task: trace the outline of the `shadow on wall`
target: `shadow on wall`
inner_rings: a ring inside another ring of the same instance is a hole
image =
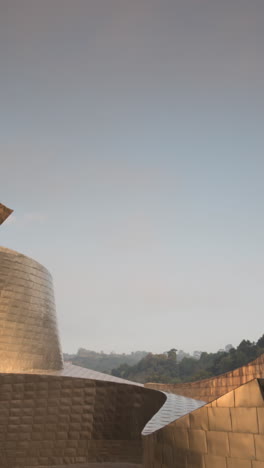
[[[58,377],[47,375],[25,374],[8,374],[0,374],[0,413],[1,417],[0,446],[0,466],[4,468],[39,466],[73,465],[77,463],[100,462],[127,462],[141,464],[143,454],[141,432],[148,421],[160,408],[166,399],[162,393],[147,389],[143,387],[104,381],[70,377]]]

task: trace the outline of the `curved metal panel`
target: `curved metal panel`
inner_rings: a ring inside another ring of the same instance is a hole
[[[239,369],[217,377],[188,384],[170,386],[158,384],[146,385],[161,390],[166,389],[170,394],[145,388],[139,384],[65,363],[64,368],[59,340],[51,275],[42,265],[23,255],[0,246],[0,465],[6,468],[42,466],[64,466],[105,462],[142,464],[142,430],[144,445],[144,466],[159,468],[213,468],[220,467],[231,468],[251,467],[260,467],[264,462],[264,419],[263,380],[253,380],[245,385],[241,385],[256,377],[264,377],[264,356]],[[12,211],[0,204],[0,225]],[[186,397],[191,397],[213,403],[206,403]]]
[[[232,371],[208,379],[180,384],[171,384],[149,383],[145,384],[145,387],[179,395],[181,395],[199,400],[203,400],[209,402],[222,395],[249,381],[253,380],[255,378],[264,378],[264,353],[261,356],[246,365]]]
[[[163,392],[166,397],[166,401],[158,412],[151,418],[142,431],[142,435],[145,436],[163,428],[178,419],[205,405],[205,402],[193,399],[178,395]]]
[[[58,334],[52,280],[50,273],[41,265],[35,261],[21,254],[0,246],[0,328],[1,332],[0,339],[0,371],[7,372],[35,369],[62,369],[63,363]]]
[[[164,402],[165,396],[161,393],[138,386],[82,378],[31,374],[0,374],[0,419],[1,423],[0,440],[0,464],[2,468],[20,467],[70,465],[75,466],[79,463],[97,462],[142,463],[142,445],[141,432],[146,423]]]
[[[151,434],[144,436],[144,467],[167,468],[239,468],[264,467],[264,403],[262,387],[264,381],[254,379],[198,409]]]
[[[13,210],[0,203],[0,225],[10,216],[13,211]]]

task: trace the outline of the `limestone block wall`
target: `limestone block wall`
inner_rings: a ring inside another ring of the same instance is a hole
[[[222,395],[255,378],[264,378],[264,353],[255,360],[244,366],[230,372],[211,378],[199,381],[180,384],[169,384],[149,383],[145,384],[145,387],[176,394],[182,395],[188,397],[209,402]]]
[[[7,372],[37,369],[62,369],[62,358],[57,327],[53,288],[51,275],[42,265],[27,257],[14,251],[0,247],[0,372]]]
[[[263,396],[264,380],[255,380],[243,385],[199,409],[179,419],[156,432],[144,437],[144,468],[264,468],[264,401]]]
[[[141,431],[147,422],[165,401],[165,395],[152,390],[148,390],[143,387],[111,382],[70,377],[58,377],[47,375],[25,374],[0,374],[0,466],[4,468],[16,468],[36,466],[72,465],[90,462],[119,462],[142,463],[142,448]]]

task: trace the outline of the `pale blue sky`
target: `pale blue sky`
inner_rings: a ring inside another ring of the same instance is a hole
[[[14,217],[1,228],[1,244],[31,256],[45,265],[53,273],[58,315],[64,351],[73,352],[80,346],[97,350],[129,351],[139,349],[164,351],[172,347],[189,351],[197,349],[214,351],[228,343],[236,345],[244,338],[255,340],[263,333],[264,222],[263,217],[264,192],[263,177],[264,32],[263,27],[264,1],[258,0],[0,0],[1,108],[1,202],[15,209]]]

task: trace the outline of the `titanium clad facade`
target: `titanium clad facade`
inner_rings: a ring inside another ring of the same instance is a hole
[[[57,327],[53,288],[51,275],[44,267],[35,261],[19,253],[0,247],[0,329],[1,333],[0,346],[0,372],[13,372],[40,369],[61,369],[63,364]]]
[[[162,393],[145,389],[144,387],[90,379],[47,375],[27,374],[0,374],[0,468],[26,468],[38,466],[52,467],[63,466],[74,466],[81,464],[106,462],[127,463],[136,463],[141,465],[143,454],[141,432],[147,422],[165,401],[165,397]]]
[[[196,410],[155,432],[144,437],[144,468],[264,468],[264,401],[263,396],[264,380],[254,379],[201,408]]]
[[[0,203],[0,225],[10,216],[13,211],[13,210],[8,208],[4,205]]]
[[[188,397],[209,402],[234,389],[243,384],[256,378],[264,378],[264,353],[261,356],[246,365],[234,370],[218,376],[198,381],[179,384],[171,384],[149,383],[145,384],[145,387]]]
[[[86,369],[63,362],[57,327],[52,281],[50,274],[41,264],[19,253],[0,247],[0,467],[6,468],[61,467],[101,466],[124,467],[132,463],[139,467],[152,468],[264,468],[264,381],[255,377],[264,377],[264,356],[235,371],[207,380],[179,385],[146,384],[154,389],[146,388],[142,385]],[[0,225],[12,211],[0,204]],[[154,390],[168,390],[169,394]]]

